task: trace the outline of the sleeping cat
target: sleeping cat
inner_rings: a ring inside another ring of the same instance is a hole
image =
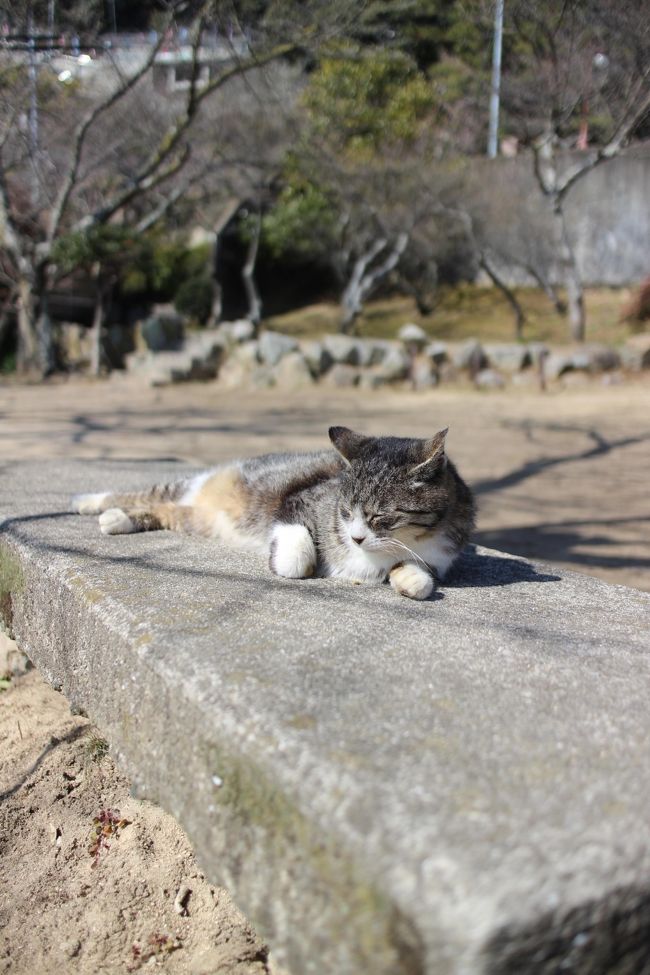
[[[284,577],[330,576],[355,582],[382,582],[387,578],[399,594],[415,599],[427,599],[467,542],[474,523],[473,495],[445,454],[446,429],[427,440],[406,438],[365,436],[343,427],[332,427],[328,432],[335,450],[298,454],[275,454],[224,464],[212,470],[146,491],[126,494],[112,493],[77,495],[72,509],[82,514],[99,513],[100,530],[107,535],[162,529],[171,529],[218,538],[230,546],[267,555],[272,572]]]

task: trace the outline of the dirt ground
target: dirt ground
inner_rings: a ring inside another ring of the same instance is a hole
[[[15,975],[93,975],[157,969],[180,975],[269,975],[267,949],[224,891],[209,884],[198,868],[187,837],[172,818],[153,805],[130,798],[128,782],[105,753],[105,744],[87,719],[72,715],[64,697],[51,689],[34,669],[16,678],[0,698],[0,972]],[[97,827],[105,831],[98,844]]]
[[[213,383],[152,390],[127,380],[100,382],[74,380],[36,386],[0,386],[0,439],[3,464],[28,457],[46,463],[51,458],[178,458],[197,465],[274,450],[323,447],[329,424],[345,424],[367,432],[425,436],[449,424],[449,453],[477,494],[480,510],[477,540],[490,546],[596,575],[608,581],[650,590],[650,381],[608,386],[593,382],[546,394],[522,390],[488,393],[454,388],[427,393],[318,390],[300,394],[224,392]],[[64,698],[47,687],[34,670],[10,680],[0,699],[0,973],[15,975],[120,973],[158,966],[171,973],[259,975],[272,971],[265,947],[223,891],[208,884],[195,863],[187,838],[172,819],[150,804],[135,801],[87,719],[72,716]],[[183,887],[189,887],[185,916],[174,909],[174,900]],[[91,854],[97,825],[107,830],[106,845]]]

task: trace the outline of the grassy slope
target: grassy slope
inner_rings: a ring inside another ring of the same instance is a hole
[[[417,322],[434,338],[456,341],[475,336],[485,341],[510,342],[514,340],[513,316],[508,304],[496,289],[467,285],[452,289],[441,289],[437,307],[430,316],[419,315],[412,299],[395,297],[369,303],[358,323],[357,334],[366,337],[394,338],[398,328],[407,321]],[[620,309],[629,297],[629,292],[624,289],[594,288],[586,292],[587,322],[587,341],[620,344],[630,333],[628,327],[619,322]],[[569,342],[567,321],[556,313],[545,295],[539,289],[521,288],[517,294],[527,316],[523,340],[565,344]],[[268,319],[266,326],[299,337],[317,337],[327,332],[337,331],[339,311],[335,303],[322,303]]]

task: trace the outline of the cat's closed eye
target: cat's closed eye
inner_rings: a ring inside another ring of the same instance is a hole
[[[390,530],[397,526],[397,523],[399,519],[395,514],[377,514],[369,516],[368,521],[369,525],[374,529],[379,529]]]
[[[427,515],[431,513],[430,508],[401,508],[397,513],[401,515]]]
[[[341,516],[345,519],[349,519],[351,516],[351,512],[348,508],[343,505],[339,505],[339,509]]]

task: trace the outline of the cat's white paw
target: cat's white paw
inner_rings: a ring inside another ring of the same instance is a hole
[[[411,563],[406,563],[392,569],[390,573],[390,584],[398,593],[411,599],[423,600],[429,597],[435,588],[435,581],[431,574],[418,565]]]
[[[101,533],[107,535],[124,534],[133,533],[136,529],[134,523],[122,509],[118,508],[112,508],[103,512],[99,517],[99,524]]]
[[[79,494],[72,497],[71,502],[71,511],[81,514],[98,514],[102,509],[102,504],[108,496],[107,492],[101,493],[93,493]]]
[[[314,575],[317,559],[315,546],[309,531],[303,525],[293,524],[279,524],[274,527],[272,532],[269,564],[271,569],[275,574],[287,578],[305,578]]]

